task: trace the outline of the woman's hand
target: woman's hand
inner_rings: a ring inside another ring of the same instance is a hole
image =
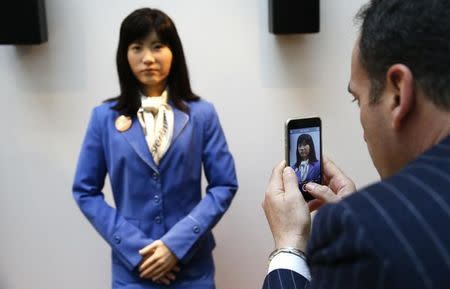
[[[311,212],[316,210],[324,204],[329,203],[333,203],[337,202],[356,191],[356,187],[352,180],[345,175],[343,173],[332,161],[325,157],[324,156],[323,163],[323,177],[324,185],[320,185],[315,183],[309,183],[304,186],[304,189],[309,193],[316,198],[308,203],[309,208]]]
[[[162,283],[168,285],[171,281],[175,280],[175,274],[173,273],[179,272],[180,268],[177,266],[178,260],[174,254],[170,250],[161,240],[157,240],[152,243],[139,251],[139,254],[143,256],[143,260],[139,268],[140,276],[141,278],[150,279],[155,282]]]
[[[180,270],[176,265],[173,270],[167,273],[166,275],[159,279],[154,280],[155,283],[160,284],[170,285],[172,281],[174,281],[176,278],[175,273],[179,272]]]

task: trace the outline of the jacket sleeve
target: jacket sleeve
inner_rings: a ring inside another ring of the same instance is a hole
[[[138,252],[142,248],[154,241],[145,236],[141,231],[117,213],[117,211],[106,203],[102,191],[107,171],[105,157],[100,128],[97,109],[94,109],[92,113],[81,149],[72,190],[74,198],[82,212],[93,226],[111,247],[118,257],[131,272],[140,263],[141,257]]]
[[[195,243],[203,236],[213,228],[229,207],[238,187],[233,158],[229,150],[215,109],[211,105],[205,114],[203,140],[203,148],[202,159],[205,173],[208,183],[205,196],[186,217],[181,220],[164,235],[162,240],[172,251],[182,263],[187,263],[192,256],[195,250]]]
[[[345,209],[345,204],[342,202],[336,205],[329,205],[322,208],[315,218],[310,239],[308,244],[307,255],[308,264],[311,274],[311,282],[296,272],[284,269],[272,271],[265,279],[262,289],[326,288],[359,289],[382,288],[385,280],[386,265],[382,262],[380,257],[376,254],[370,241],[362,226],[358,224],[355,217],[351,214],[349,209]]]
[[[280,270],[275,270],[269,273],[266,277],[263,284],[263,289],[295,289],[300,288],[302,289],[309,288],[310,283],[306,278],[296,272],[290,270],[282,269],[278,269]]]
[[[372,243],[364,228],[352,213],[350,208],[344,201],[334,205],[328,205],[321,209],[315,218],[309,243],[307,253],[309,266],[311,274],[311,281],[310,288],[344,288],[348,289],[355,288],[383,288],[387,264],[382,260],[382,252],[375,251]]]

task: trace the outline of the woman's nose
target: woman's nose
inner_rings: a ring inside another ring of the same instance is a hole
[[[155,60],[155,59],[151,51],[149,50],[147,50],[144,55],[143,60],[144,63],[147,64],[153,63]]]

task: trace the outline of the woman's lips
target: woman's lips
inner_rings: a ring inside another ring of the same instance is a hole
[[[153,73],[157,72],[157,69],[144,69],[140,72],[145,73]]]

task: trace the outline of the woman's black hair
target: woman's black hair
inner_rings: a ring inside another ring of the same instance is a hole
[[[313,163],[318,161],[316,155],[314,143],[312,138],[311,135],[307,134],[302,134],[298,137],[297,141],[296,154],[296,160],[295,167],[299,167],[301,162],[301,157],[299,153],[298,148],[301,144],[306,144],[310,146],[310,152],[308,157],[309,163]]]
[[[134,11],[124,19],[121,25],[119,43],[116,57],[116,61],[121,93],[118,97],[106,101],[118,101],[113,108],[123,114],[128,116],[135,115],[141,105],[140,96],[141,85],[139,81],[132,72],[128,60],[128,49],[129,45],[138,40],[142,40],[152,33],[155,32],[162,44],[168,46],[172,53],[173,57],[170,72],[167,79],[169,98],[173,103],[175,107],[185,112],[189,112],[188,106],[182,101],[196,101],[200,98],[192,92],[190,84],[188,71],[182,45],[174,23],[164,12],[156,9],[147,8],[143,8]]]

